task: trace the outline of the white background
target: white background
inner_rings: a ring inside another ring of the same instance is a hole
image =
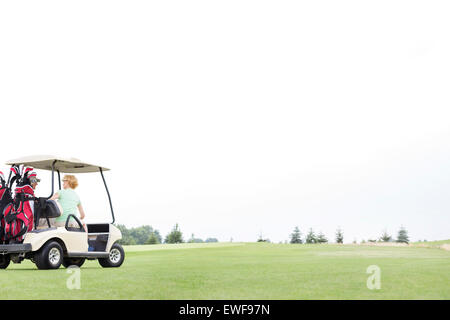
[[[275,242],[287,240],[297,224],[304,234],[310,227],[334,240],[334,232],[339,226],[344,230],[345,242],[379,237],[384,229],[395,236],[401,225],[407,228],[412,240],[449,239],[450,152],[449,148],[450,26],[448,3],[444,1],[91,1],[0,1],[0,95],[2,144],[0,162],[31,154],[51,154],[82,159],[112,168],[106,175],[113,199],[117,222],[131,227],[149,223],[165,236],[177,222],[186,237],[215,237],[222,241],[254,241],[261,235]],[[79,175],[80,185],[77,190],[85,207],[88,221],[111,221],[106,195],[99,175]],[[38,195],[49,195],[49,172],[42,172]]]

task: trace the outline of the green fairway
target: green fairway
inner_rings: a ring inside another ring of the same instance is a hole
[[[65,282],[71,276],[63,266],[58,270],[39,270],[28,260],[18,264],[11,264],[7,270],[0,270],[0,299],[450,299],[450,251],[436,248],[410,247],[385,247],[346,245],[301,245],[258,243],[212,243],[204,244],[155,245],[125,247],[126,255],[124,264],[119,268],[104,269],[95,261],[87,261],[81,269],[80,276],[81,289],[68,290]],[[381,290],[368,290],[366,283],[369,276],[366,271],[370,265],[377,265],[381,271]]]
[[[414,246],[425,247],[433,247],[435,248],[444,247],[448,248],[450,245],[450,240],[439,240],[441,241],[437,241],[419,242],[414,242],[413,244]]]

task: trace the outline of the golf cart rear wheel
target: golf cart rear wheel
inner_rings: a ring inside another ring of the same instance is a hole
[[[34,256],[35,263],[38,269],[58,269],[63,261],[63,250],[60,244],[55,241],[51,241],[44,245]]]
[[[9,266],[10,262],[10,258],[9,254],[3,254],[5,255],[0,255],[0,269],[5,269]]]
[[[65,268],[67,268],[71,266],[75,266],[80,267],[84,264],[85,260],[85,258],[64,258],[62,263]]]
[[[98,260],[101,266],[106,268],[109,267],[120,267],[124,260],[125,255],[122,246],[116,243],[111,247],[108,258],[99,258]]]

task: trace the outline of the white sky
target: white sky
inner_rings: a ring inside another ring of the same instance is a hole
[[[275,242],[287,240],[297,224],[304,234],[311,227],[316,231],[323,231],[332,241],[338,225],[343,228],[346,242],[379,237],[384,229],[395,235],[402,224],[409,230],[412,240],[450,239],[450,126],[450,36],[449,3],[444,1],[141,1],[0,1],[0,90],[1,124],[3,135],[0,161],[32,154],[55,154],[99,163],[112,168],[106,175],[112,196],[117,222],[131,227],[149,223],[165,236],[177,222],[186,237],[216,237],[221,241],[255,241],[260,233]],[[88,221],[110,221],[109,208],[100,175],[80,175],[79,193],[85,206]],[[49,173],[44,172],[38,195],[49,195]]]

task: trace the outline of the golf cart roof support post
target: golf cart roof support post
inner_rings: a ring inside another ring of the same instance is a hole
[[[110,194],[104,177],[102,167],[99,167],[99,170],[101,174],[106,190],[108,197],[111,210],[112,218],[113,218],[112,223],[113,225],[115,221],[115,220],[113,208]]]
[[[59,190],[61,190],[61,185],[60,172],[61,171],[57,170],[58,178]]]
[[[52,188],[51,195],[46,199],[50,199],[53,196],[54,192],[54,166],[57,161],[58,160],[54,160],[52,164]]]

